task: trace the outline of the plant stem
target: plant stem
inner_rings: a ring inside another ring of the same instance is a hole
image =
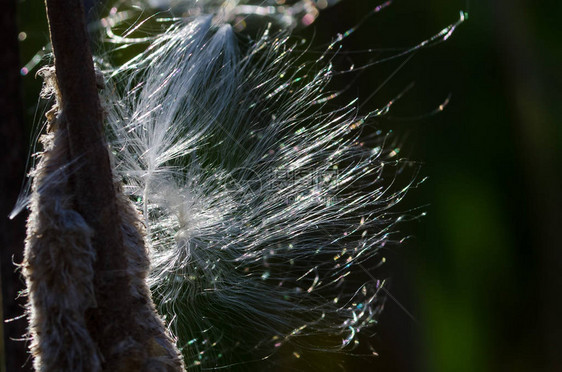
[[[60,102],[59,122],[62,129],[67,129],[70,152],[70,160],[74,165],[72,176],[72,183],[75,207],[94,231],[92,243],[96,253],[96,258],[94,284],[97,306],[86,314],[90,334],[97,343],[105,360],[104,370],[122,370],[116,366],[123,364],[118,360],[112,360],[111,346],[128,337],[138,339],[132,319],[131,308],[132,299],[129,288],[129,280],[126,273],[127,265],[120,228],[121,224],[116,202],[116,197],[107,146],[103,134],[103,116],[97,89],[95,72],[85,24],[83,6],[81,0],[46,0],[47,14],[55,61],[55,66]]]

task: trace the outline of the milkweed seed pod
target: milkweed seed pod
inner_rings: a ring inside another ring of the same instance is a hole
[[[102,355],[88,323],[89,311],[98,307],[94,287],[95,266],[96,252],[92,244],[94,231],[76,209],[76,198],[81,197],[73,192],[72,179],[75,167],[80,167],[80,159],[71,160],[66,127],[63,123],[65,112],[60,110],[60,100],[53,68],[46,68],[39,71],[45,80],[44,95],[56,96],[55,106],[48,112],[48,131],[40,138],[44,149],[32,174],[33,182],[33,191],[30,198],[30,215],[28,221],[23,273],[26,279],[29,296],[28,314],[30,321],[31,351],[34,357],[34,366],[37,371],[47,372],[56,371],[102,371],[105,360],[115,358],[128,361],[115,370],[122,371],[130,370],[124,365],[142,365],[141,371],[155,371],[170,372],[183,370],[183,365],[173,341],[156,313],[146,281],[149,269],[148,253],[143,240],[143,228],[138,215],[127,198],[119,192],[117,202],[122,240],[127,270],[118,277],[127,281],[132,301],[131,314],[127,314],[141,331],[143,337],[115,337],[114,343],[109,348],[109,354]],[[111,333],[112,319],[103,319],[103,324],[97,324],[96,328]]]

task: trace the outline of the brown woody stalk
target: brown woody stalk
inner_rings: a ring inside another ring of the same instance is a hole
[[[90,333],[99,346],[102,355],[109,355],[104,349],[123,336],[134,331],[130,319],[130,298],[126,274],[126,265],[111,169],[102,127],[103,116],[97,89],[94,67],[85,26],[83,6],[80,0],[46,0],[47,11],[52,45],[55,58],[55,68],[58,88],[60,93],[62,118],[61,123],[67,130],[71,161],[79,158],[79,166],[74,170],[72,179],[75,207],[93,231],[92,245],[96,253],[94,284],[97,306],[89,315],[88,323]],[[113,324],[110,330],[98,325],[109,321]],[[111,360],[107,360],[108,364],[113,364]]]
[[[102,359],[102,370],[109,371],[181,371],[182,364],[177,352],[156,313],[144,280],[148,269],[148,262],[137,217],[124,197],[116,192],[112,174],[109,155],[103,132],[103,116],[97,89],[96,77],[85,24],[83,6],[80,0],[46,0],[47,13],[55,61],[58,111],[56,121],[56,129],[67,135],[62,148],[68,148],[68,159],[72,167],[68,186],[75,210],[80,214],[91,230],[91,245],[95,253],[93,286],[96,304],[86,310],[85,319],[90,337],[97,346]],[[41,242],[42,234],[31,234],[28,257],[33,264],[33,242]],[[26,269],[30,274],[31,291],[38,282],[32,278],[34,266],[30,264]],[[29,231],[34,233],[32,221]]]

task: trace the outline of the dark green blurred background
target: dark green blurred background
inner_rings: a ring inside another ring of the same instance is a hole
[[[397,133],[405,157],[423,162],[422,175],[430,178],[418,188],[412,190],[402,205],[403,210],[424,206],[427,217],[402,225],[401,231],[412,238],[389,253],[390,293],[374,343],[380,356],[374,360],[346,358],[344,365],[346,371],[562,371],[562,225],[559,218],[561,207],[562,89],[562,27],[559,20],[562,9],[562,1],[494,0],[490,1],[432,0],[396,0],[393,5],[365,22],[362,27],[344,42],[344,51],[336,60],[340,67],[358,66],[393,54],[381,49],[413,46],[457,20],[461,10],[468,12],[469,18],[447,42],[420,51],[387,82],[387,78],[400,66],[404,58],[376,65],[361,74],[344,99],[357,96],[366,108],[381,107],[415,81],[415,86],[394,106],[390,114],[373,125]],[[344,0],[340,4],[324,11],[312,28],[300,32],[315,45],[322,44],[355,25],[376,5],[378,1]],[[18,27],[27,37],[19,43],[22,67],[48,42],[48,35],[43,7],[40,1],[18,0]],[[25,121],[29,129],[34,119],[40,81],[34,78],[36,69],[22,77]],[[450,97],[444,112],[426,116]],[[326,370],[342,370],[339,366],[326,363]],[[371,100],[366,99],[385,84]]]

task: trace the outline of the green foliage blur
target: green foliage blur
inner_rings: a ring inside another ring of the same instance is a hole
[[[340,67],[360,66],[396,53],[388,48],[412,47],[458,19],[460,10],[468,12],[468,20],[444,43],[420,51],[402,67],[405,57],[375,65],[362,73],[342,99],[358,98],[368,108],[382,107],[415,81],[415,86],[393,106],[392,111],[367,130],[393,129],[405,157],[423,162],[421,174],[427,181],[409,193],[401,210],[421,208],[428,216],[402,225],[401,234],[412,237],[386,253],[391,276],[390,293],[374,341],[379,357],[372,359],[347,357],[338,364],[336,355],[325,356],[325,371],[542,371],[562,371],[562,295],[561,178],[562,126],[562,32],[557,15],[562,14],[562,1],[494,0],[490,1],[396,0],[388,9],[372,17],[344,42],[344,50],[336,60]],[[323,12],[313,27],[299,32],[313,45],[322,45],[357,24],[379,1],[346,0]],[[43,2],[19,0],[19,12],[22,68],[49,42]],[[23,77],[27,128],[41,121],[42,111],[36,108],[40,83],[33,68]],[[344,89],[351,81],[335,80],[334,84]],[[290,370],[291,362],[278,371]],[[443,111],[437,109],[448,100]]]

